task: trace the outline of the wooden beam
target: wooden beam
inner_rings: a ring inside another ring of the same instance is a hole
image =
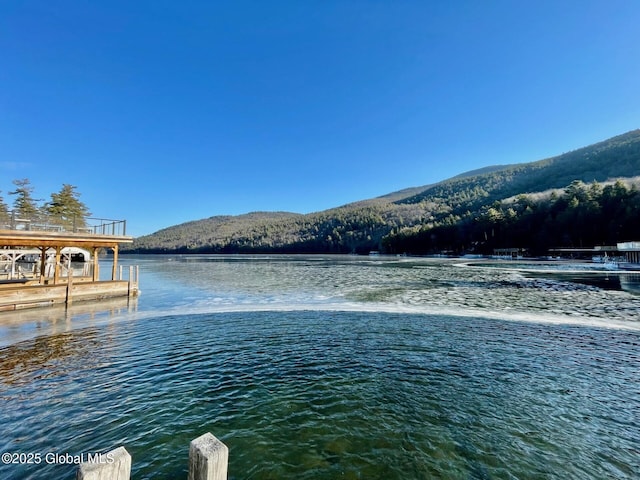
[[[54,285],[57,285],[59,281],[60,275],[60,271],[61,251],[62,247],[56,245],[55,250],[55,257],[54,278]]]
[[[40,284],[44,284],[46,265],[46,253],[47,247],[41,246],[43,247],[40,247],[41,254],[40,261]]]
[[[112,271],[112,275],[111,279],[116,281],[118,258],[118,244],[111,248],[113,248],[113,258]]]
[[[94,246],[92,254],[93,256],[93,281],[96,282],[99,280],[99,264],[98,253],[99,247],[95,246]]]
[[[73,271],[71,267],[71,262],[69,262],[68,275],[67,280],[66,299],[66,303],[67,305],[71,305],[73,296],[72,294],[73,290]]]
[[[108,479],[129,480],[131,471],[131,456],[124,447],[119,447],[105,454],[96,454],[86,461],[80,464],[76,473],[76,480],[103,480]]]
[[[107,247],[112,247],[119,244],[133,242],[133,238],[129,236],[114,236],[106,235],[84,234],[64,232],[50,232],[7,230],[0,230],[0,245],[13,247],[14,246],[39,246],[54,247],[59,245],[89,248],[92,246]]]
[[[229,452],[227,446],[210,433],[206,433],[190,442],[189,459],[188,480],[226,480],[228,471],[228,458]]]
[[[0,298],[0,311],[7,310],[12,310],[45,305],[62,304],[69,300],[75,301],[94,300],[116,297],[127,297],[129,293],[129,285],[127,281],[79,282],[66,283],[62,282],[58,285],[35,285],[13,286],[3,286]]]

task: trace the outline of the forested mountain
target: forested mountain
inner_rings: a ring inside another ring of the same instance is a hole
[[[599,143],[551,158],[530,163],[487,167],[462,174],[437,184],[411,188],[317,213],[307,214],[258,212],[237,216],[219,216],[174,226],[135,240],[129,251],[155,253],[247,253],[252,252],[361,253],[376,249],[391,253],[486,252],[501,246],[530,248],[537,253],[553,246],[593,245],[640,238],[640,231],[636,231],[640,213],[637,190],[633,181],[613,183],[607,181],[640,175],[640,130],[635,130]],[[602,235],[571,234],[580,230],[581,221],[600,229]]]
[[[585,183],[577,179],[564,189],[557,189],[535,194],[521,194],[483,206],[478,210],[461,216],[453,215],[427,225],[404,229],[390,234],[383,239],[384,249],[389,253],[409,252],[416,254],[443,253],[458,254],[467,253],[492,254],[496,248],[519,248],[533,255],[543,255],[553,248],[591,248],[595,246],[611,246],[622,241],[638,240],[640,236],[640,176],[602,183],[598,182]]]

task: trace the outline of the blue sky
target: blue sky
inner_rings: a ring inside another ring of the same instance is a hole
[[[9,205],[13,179],[30,178],[37,198],[47,199],[65,183],[74,184],[95,217],[127,219],[130,234],[138,236],[189,220],[261,210],[307,213],[434,182],[486,165],[532,161],[569,151],[640,127],[640,1],[575,1],[337,1],[329,0],[263,1],[43,1],[23,0],[0,3],[0,191]]]

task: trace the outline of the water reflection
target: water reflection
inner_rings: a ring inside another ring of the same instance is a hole
[[[551,278],[566,282],[572,282],[584,285],[595,287],[599,289],[613,291],[623,291],[637,295],[640,294],[640,275],[638,274],[623,272],[583,272],[579,271],[573,272],[533,272],[529,271],[525,274],[532,278]]]
[[[630,273],[626,274],[622,274],[619,278],[621,289],[634,294],[640,295],[640,274],[633,274]]]
[[[87,357],[97,337],[97,329],[88,329],[83,332],[83,341],[79,343],[72,333],[60,333],[48,336],[39,336],[32,340],[0,349],[0,382],[8,385],[27,380],[29,382],[55,378],[65,375],[70,367],[77,364],[77,359]]]
[[[69,306],[59,305],[48,307],[35,308],[12,311],[0,312],[0,347],[13,344],[29,338],[63,334],[79,328],[101,325],[117,317],[138,311],[138,297],[120,297],[94,302],[77,302]]]

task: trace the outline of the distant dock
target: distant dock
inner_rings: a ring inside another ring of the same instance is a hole
[[[84,227],[68,229],[63,226],[50,223],[41,223],[24,220],[0,225],[0,310],[11,310],[60,304],[69,304],[77,300],[91,300],[138,295],[138,267],[130,267],[126,273],[118,264],[119,245],[132,243],[133,238],[126,235],[126,222],[122,220],[93,219],[93,224],[83,222]],[[104,248],[113,252],[110,280],[100,280],[99,254]]]

